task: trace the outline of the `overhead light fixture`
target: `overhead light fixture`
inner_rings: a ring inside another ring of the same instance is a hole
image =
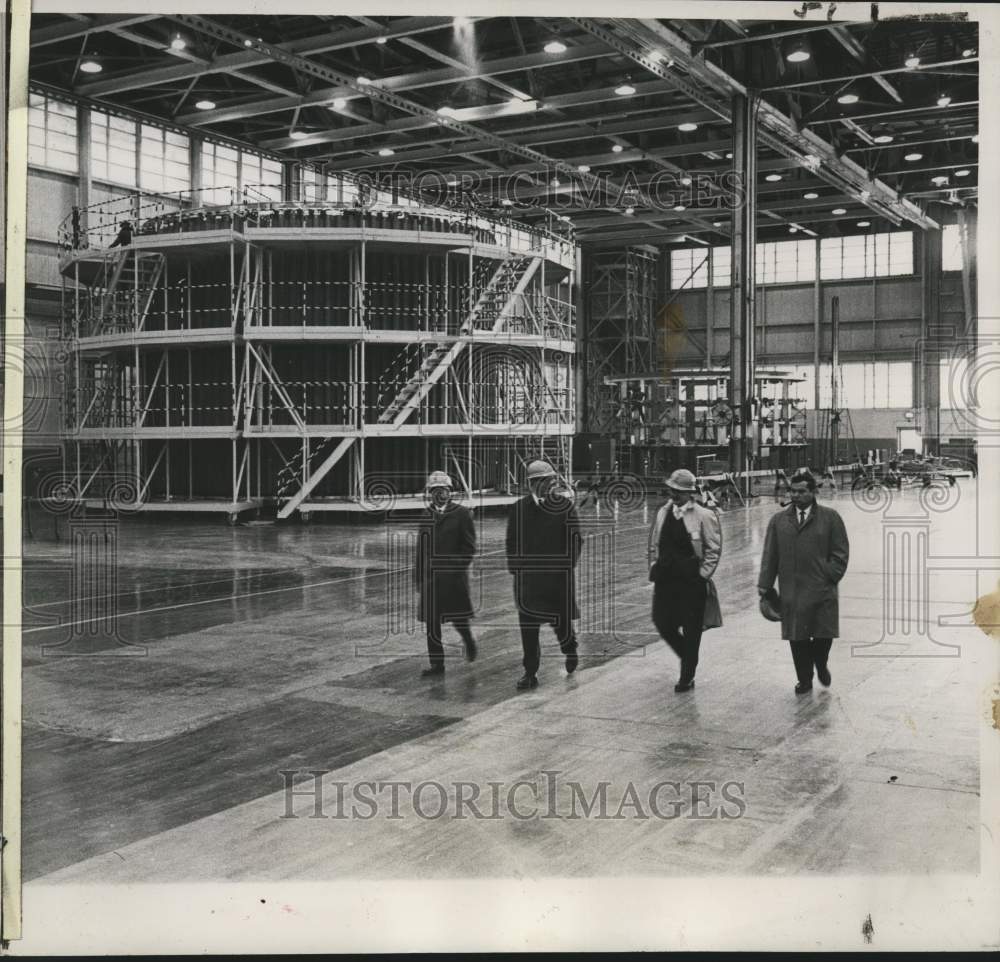
[[[357,76],[356,83],[360,86],[364,86],[369,85],[372,83],[371,79],[365,76]]]
[[[627,82],[615,87],[615,94],[619,96],[630,96],[636,94],[636,88]]]
[[[777,182],[782,180],[782,175],[776,173],[773,173],[766,175],[765,180],[769,182]]]
[[[819,195],[815,192],[811,191],[803,195],[804,199],[811,200],[818,199]]]
[[[937,105],[940,107],[947,107],[951,102],[951,98],[948,94],[944,94],[939,96],[937,100]]]
[[[916,152],[910,152],[903,157],[906,162],[915,162],[919,161],[923,159],[922,153]]]
[[[832,214],[837,215],[837,216],[842,215],[846,213],[846,209],[842,208],[836,208],[832,210]]]
[[[714,227],[718,228],[723,226],[723,222],[719,221],[713,221],[713,227]]]
[[[874,142],[878,144],[886,144],[891,143],[895,138],[891,135],[886,134],[882,134],[873,138]]]
[[[502,206],[509,207],[513,205],[513,201],[508,198],[503,198],[501,201]]]
[[[803,41],[800,38],[790,45],[785,56],[786,60],[792,63],[800,63],[810,60],[811,54]]]
[[[691,186],[692,182],[692,178],[686,175],[681,177],[680,182],[683,186]]]
[[[870,222],[866,220],[862,220],[857,222],[857,226],[860,227],[868,227],[870,226]]]
[[[565,44],[558,40],[553,40],[544,45],[544,51],[550,54],[559,54],[565,52],[567,48]]]
[[[388,147],[384,147],[379,149],[378,154],[383,157],[394,156],[394,150]]]
[[[979,140],[978,134],[974,134],[970,138],[972,142],[978,144]]]
[[[966,58],[974,56],[976,52],[974,48],[967,48],[962,51],[962,57]]]
[[[250,39],[248,38],[244,40],[244,46],[247,48],[251,47],[253,43],[254,42]]]
[[[388,42],[388,38],[384,36],[379,36],[381,37],[376,38],[376,43],[380,45],[384,45]]]
[[[725,159],[729,160],[733,159],[733,155],[732,152],[727,152],[725,155]]]
[[[630,206],[626,207],[624,213],[627,215],[633,215],[634,213],[634,207]]]
[[[622,145],[618,144],[614,144],[612,147],[612,152],[617,153],[621,153],[624,149]]]
[[[179,34],[175,34],[170,43],[170,49],[177,51],[183,51],[187,45],[186,40]]]
[[[908,68],[913,69],[920,65],[920,57],[914,54],[910,54],[904,61],[904,65]]]
[[[963,168],[955,171],[954,174],[957,177],[965,177],[970,175],[971,171],[972,170]]]
[[[558,187],[557,188],[561,186],[561,181],[557,178],[559,177],[554,177],[551,182],[551,186],[556,187]]]
[[[310,135],[306,132],[301,130],[294,130],[290,132],[289,137],[294,140],[301,140],[306,138]]]
[[[802,159],[803,165],[810,169],[814,169],[819,167],[821,163],[821,159],[817,156],[812,154],[806,154]]]
[[[196,102],[195,107],[200,110],[211,110],[215,109],[216,105],[213,101],[205,99]]]
[[[937,175],[931,178],[931,182],[936,186],[943,186],[948,183],[949,178],[945,175]]]
[[[329,109],[339,110],[344,108],[347,103],[347,99],[340,97],[336,97],[332,102]]]
[[[453,116],[455,112],[454,108],[448,105],[443,105],[437,109],[437,114],[441,116],[448,117]]]
[[[678,203],[680,204],[675,205],[673,209],[674,211],[679,212],[686,210],[686,205]]]
[[[790,225],[792,226],[789,226],[789,233],[795,234],[799,231],[798,227],[794,225]]]
[[[578,165],[577,170],[581,173],[585,173],[583,174],[589,173],[591,169],[589,165],[583,164],[582,165]]]
[[[84,73],[93,74],[100,73],[103,69],[102,64],[93,56],[89,56],[81,62],[79,66],[79,70]]]
[[[837,98],[838,102],[843,105],[849,105],[857,103],[859,99],[858,95],[853,93],[846,93],[841,95]]]
[[[678,130],[686,132],[694,131],[698,129],[698,124],[691,122],[686,122],[678,125]]]

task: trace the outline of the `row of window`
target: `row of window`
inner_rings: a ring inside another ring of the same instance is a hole
[[[756,248],[756,280],[759,285],[813,282],[816,278],[816,255],[818,242],[820,278],[824,280],[833,280],[908,275],[913,274],[913,236],[911,232],[893,232],[830,238],[757,243]],[[671,288],[675,290],[707,288],[711,264],[713,286],[728,287],[731,283],[731,246],[687,248],[671,251]]]
[[[98,180],[154,193],[188,192],[192,186],[190,139],[185,135],[154,126],[92,110],[90,124],[91,175]],[[200,160],[205,203],[230,203],[232,189],[245,190],[250,199],[281,201],[282,163],[253,152],[206,141],[200,145]],[[29,164],[74,173],[78,171],[77,106],[32,93],[29,102]]]

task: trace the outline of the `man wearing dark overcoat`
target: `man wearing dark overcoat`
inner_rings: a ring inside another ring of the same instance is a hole
[[[790,481],[791,506],[772,516],[767,529],[758,581],[758,591],[761,597],[767,594],[777,577],[779,589],[782,637],[789,641],[798,682],[795,687],[796,694],[805,694],[812,689],[813,669],[824,687],[831,685],[831,675],[827,663],[833,640],[839,633],[838,584],[847,570],[849,558],[849,541],[844,523],[837,511],[816,503],[816,479],[805,469],[795,472]]]
[[[463,640],[467,661],[475,660],[477,646],[471,632],[470,623],[473,613],[469,584],[469,570],[476,548],[476,533],[474,521],[469,510],[451,500],[452,479],[444,472],[436,471],[429,476],[425,490],[429,504],[421,520],[414,569],[414,582],[418,592],[418,619],[425,623],[430,667],[422,671],[423,676],[441,676],[445,670],[445,659],[442,641],[443,622],[451,621]]]
[[[568,673],[574,672],[578,664],[577,644],[572,620],[579,617],[575,592],[575,568],[582,550],[579,520],[571,495],[560,489],[554,468],[545,461],[535,460],[527,466],[529,494],[513,504],[509,515],[506,534],[507,567],[514,578],[514,596],[518,611],[522,642],[524,675],[517,683],[517,690],[535,689],[540,661],[539,631],[542,624],[550,624],[565,656],[565,666]]]

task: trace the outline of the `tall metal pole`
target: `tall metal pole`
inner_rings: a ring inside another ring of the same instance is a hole
[[[834,296],[831,300],[830,314],[831,320],[831,403],[830,426],[830,449],[825,467],[832,468],[838,462],[839,434],[839,424],[840,414],[838,390],[839,358],[839,297]]]
[[[730,470],[743,473],[741,488],[746,496],[750,493],[750,471],[752,465],[755,411],[753,401],[755,386],[755,296],[756,290],[755,269],[757,196],[756,187],[756,93],[734,95],[732,113],[734,134],[733,153],[740,193],[734,220],[732,243],[732,288],[730,325],[731,341],[730,364],[731,402],[738,421],[730,443]]]

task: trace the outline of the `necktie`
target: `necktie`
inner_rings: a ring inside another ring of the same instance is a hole
[[[800,509],[798,513],[798,525],[800,528],[804,525],[805,519],[805,511]]]

